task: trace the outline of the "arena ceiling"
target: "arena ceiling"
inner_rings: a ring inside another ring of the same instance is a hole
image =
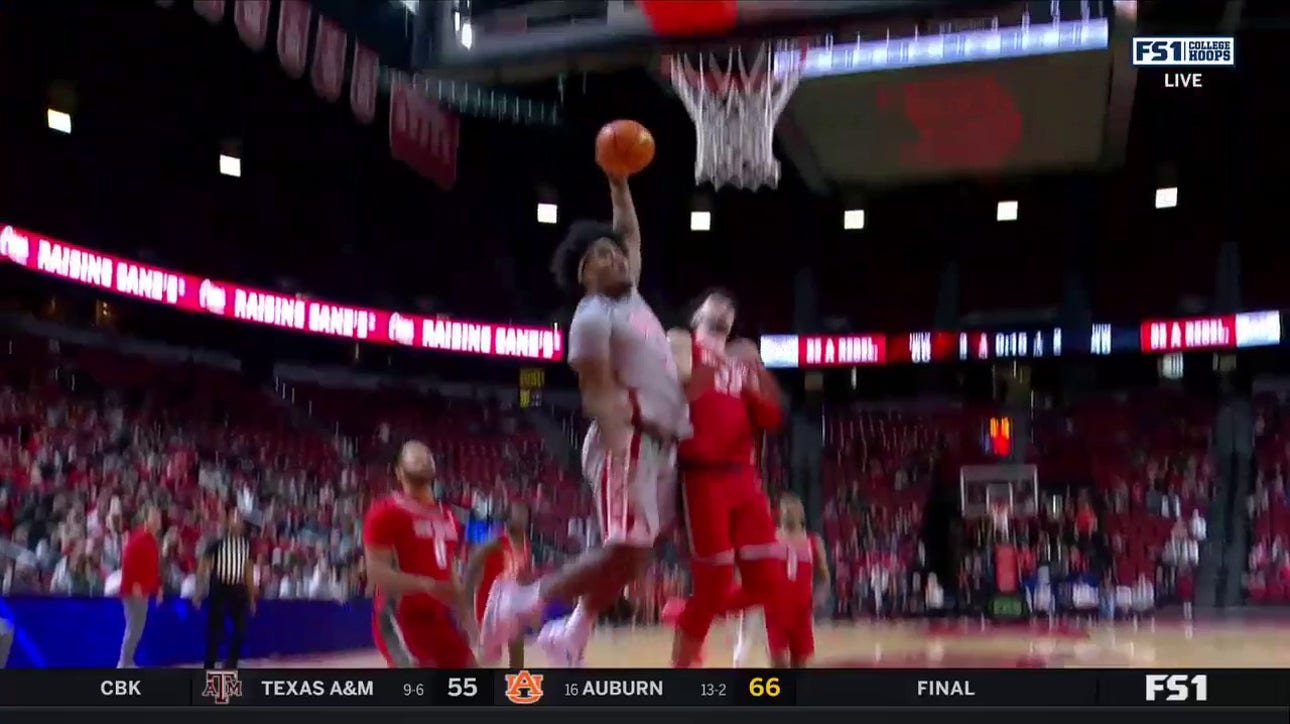
[[[776,131],[781,155],[815,194],[847,196],[884,186],[976,176],[1007,177],[1047,170],[1115,166],[1122,163],[1137,95],[1132,71],[1111,45],[1102,51],[976,63],[935,68],[830,75],[805,81],[795,94]],[[433,77],[463,80],[557,107],[569,103],[569,85],[586,82],[586,74],[600,74],[626,67],[656,68],[660,45],[688,50],[730,38],[692,40],[678,46],[649,32],[631,0],[455,0],[451,2],[316,0],[319,10],[341,21],[393,66],[416,68]],[[1209,0],[1185,3],[977,2],[799,2],[781,5],[777,0],[761,0],[740,7],[776,10],[742,18],[735,37],[741,39],[808,33],[861,37],[876,27],[933,27],[947,18],[996,17],[1001,24],[1019,20],[1023,5],[1045,13],[1070,16],[1117,12],[1121,45],[1134,33],[1202,33],[1233,29],[1246,3]],[[960,117],[913,118],[919,94],[934,96],[941,107],[953,95],[967,101]],[[441,32],[457,16],[468,17],[475,29],[471,48]],[[974,134],[963,135],[967,117],[980,119],[973,103],[1007,110]],[[928,143],[926,125],[938,123],[960,138]],[[648,71],[653,80],[650,98],[662,101],[671,91],[660,73]],[[1052,82],[1054,71],[1065,80]]]

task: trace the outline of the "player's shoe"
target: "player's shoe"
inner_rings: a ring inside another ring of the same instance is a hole
[[[752,607],[743,611],[738,618],[737,634],[733,654],[733,668],[747,668],[751,666],[751,661],[755,651],[760,647],[765,648],[765,620],[763,608],[758,607]]]
[[[521,633],[523,625],[521,619],[525,612],[523,605],[521,587],[513,581],[498,581],[492,586],[480,626],[479,637],[479,654],[482,659],[488,661],[496,661],[500,660],[508,644]]]
[[[549,664],[571,668],[582,668],[584,664],[587,636],[578,631],[576,627],[571,625],[572,615],[545,623],[538,635],[537,644],[546,657]]]

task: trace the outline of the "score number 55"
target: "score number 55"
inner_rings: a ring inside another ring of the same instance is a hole
[[[749,680],[748,689],[749,695],[756,698],[767,697],[773,698],[779,696],[781,692],[780,680],[779,677],[754,677]]]
[[[461,697],[472,698],[478,695],[478,689],[475,677],[460,678],[456,677],[450,677],[447,681],[447,693],[449,697],[456,698]]]

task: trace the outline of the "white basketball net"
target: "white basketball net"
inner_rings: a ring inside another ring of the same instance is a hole
[[[714,187],[729,186],[745,189],[777,186],[781,168],[773,153],[772,143],[776,124],[801,77],[802,63],[777,62],[776,55],[782,59],[793,54],[773,54],[770,44],[763,44],[750,63],[746,63],[742,49],[731,49],[724,70],[712,54],[699,55],[697,68],[685,54],[670,58],[670,79],[696,126],[695,185],[710,182]]]

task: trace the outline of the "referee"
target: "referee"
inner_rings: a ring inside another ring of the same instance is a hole
[[[215,669],[221,643],[226,633],[226,623],[232,626],[224,668],[230,670],[237,668],[248,616],[254,614],[256,603],[251,544],[238,508],[234,505],[227,509],[224,534],[206,545],[199,566],[198,581],[207,580],[209,600],[204,663],[206,671]],[[196,603],[200,604],[200,594]]]

